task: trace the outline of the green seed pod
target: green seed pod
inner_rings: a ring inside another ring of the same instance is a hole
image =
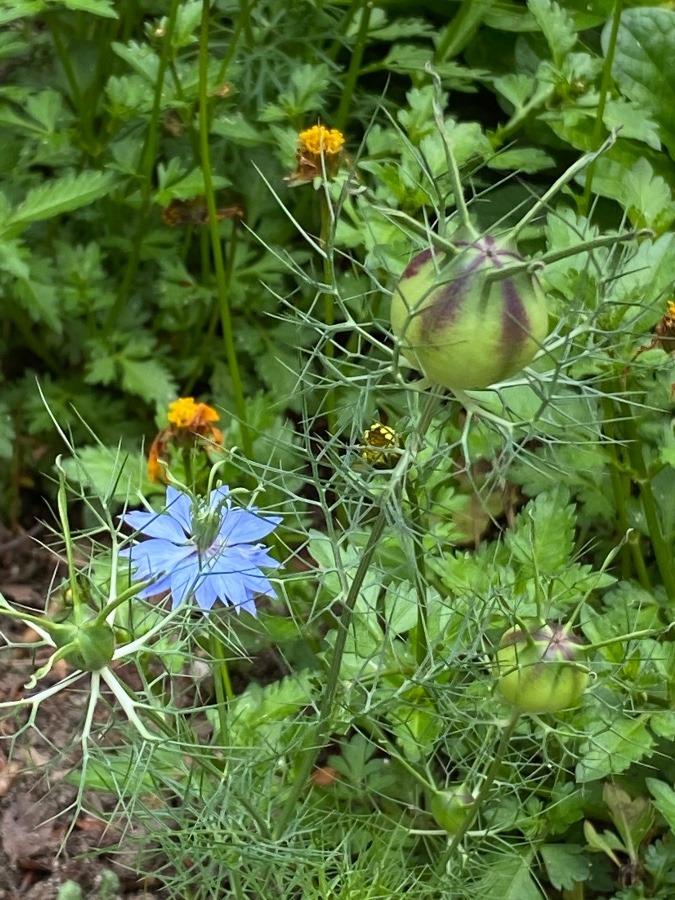
[[[496,658],[497,687],[505,700],[521,712],[534,714],[555,713],[576,706],[586,690],[589,680],[588,670],[576,661],[581,641],[569,634],[565,627],[548,624],[539,627],[528,633],[517,627],[509,630],[502,636]]]
[[[405,270],[393,294],[391,309],[391,325],[404,357],[430,380],[450,389],[480,390],[519,372],[533,359],[548,332],[548,316],[544,294],[536,276],[525,271],[506,277],[491,279],[500,270],[523,261],[521,256],[509,246],[486,235],[472,242],[455,242],[460,251],[453,257],[428,249],[416,255]]]
[[[64,657],[72,666],[85,671],[97,671],[105,667],[111,662],[115,649],[115,639],[113,630],[105,623],[96,625],[86,622],[78,629],[74,629],[73,639],[65,645],[66,652]]]
[[[429,810],[436,823],[449,834],[453,835],[458,833],[463,828],[473,806],[475,798],[472,793],[468,791],[464,785],[456,784],[455,786],[433,793],[429,803]]]

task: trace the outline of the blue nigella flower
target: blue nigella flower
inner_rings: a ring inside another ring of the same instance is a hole
[[[193,595],[200,608],[210,610],[218,599],[239,611],[243,609],[256,615],[254,598],[258,594],[277,596],[260,567],[276,568],[280,565],[258,541],[271,533],[281,520],[280,516],[262,516],[254,509],[249,510],[232,506],[227,486],[212,490],[208,499],[195,506],[189,496],[169,486],[167,490],[166,508],[162,513],[131,511],[121,518],[125,523],[148,538],[121,551],[119,556],[128,557],[135,570],[132,581],[152,579],[152,583],[139,591],[138,597],[147,598],[166,591],[171,591],[173,609]]]

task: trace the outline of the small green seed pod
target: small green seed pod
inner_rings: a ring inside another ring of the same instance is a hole
[[[63,647],[66,651],[64,657],[74,667],[87,671],[97,671],[105,667],[111,662],[115,649],[115,639],[113,630],[105,623],[99,624],[86,623],[76,630],[71,641]]]
[[[497,686],[503,698],[520,712],[536,714],[555,713],[578,705],[588,685],[589,674],[586,668],[576,661],[581,642],[561,626],[548,624],[539,627],[528,633],[517,627],[509,630],[502,636],[496,658],[495,672],[498,677]]]
[[[428,249],[416,255],[405,270],[393,294],[391,308],[391,325],[404,357],[430,380],[450,389],[480,390],[519,372],[534,358],[548,332],[548,316],[545,297],[536,276],[525,271],[491,280],[501,270],[524,260],[511,246],[486,235],[472,242],[455,242],[460,251],[453,257]]]
[[[475,799],[473,795],[464,785],[457,784],[452,787],[433,793],[429,803],[429,811],[438,825],[450,835],[456,834],[464,827],[474,805]]]

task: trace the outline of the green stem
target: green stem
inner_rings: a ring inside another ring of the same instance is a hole
[[[327,186],[323,185],[320,195],[320,206],[321,228],[320,240],[322,248],[325,252],[323,259],[323,270],[324,284],[331,286],[335,284],[331,231],[332,222],[329,197],[327,193]],[[326,347],[326,358],[333,360],[335,353],[335,349],[333,341],[333,328],[335,321],[335,298],[333,293],[331,289],[324,294],[324,323],[326,327],[327,342]],[[335,393],[331,387],[326,393],[326,416],[328,431],[331,436],[337,435],[337,415],[335,407]]]
[[[496,0],[463,0],[459,10],[445,29],[440,39],[433,58],[434,66],[458,55],[471,39],[480,25],[486,13]]]
[[[607,396],[603,399],[604,431],[614,442],[611,447],[612,457],[609,466],[609,472],[615,508],[617,512],[617,526],[622,537],[629,534],[630,528],[627,506],[631,491],[631,480],[622,459],[616,425],[614,421],[615,411],[611,398]],[[651,589],[650,579],[640,545],[639,535],[636,534],[634,538],[630,535],[621,548],[622,579],[627,580],[631,574],[631,563],[641,585],[647,590]]]
[[[448,865],[452,859],[465,835],[476,819],[484,802],[488,795],[498,773],[512,736],[520,720],[521,714],[515,710],[510,719],[504,728],[497,748],[479,791],[459,830],[455,833],[445,853],[441,858],[438,869],[439,875],[444,876]]]
[[[348,70],[346,74],[339,106],[335,118],[335,127],[343,131],[347,119],[363,56],[367,41],[368,33],[373,6],[373,0],[363,0],[361,7],[361,16],[358,30]]]
[[[74,559],[73,548],[68,516],[66,486],[66,476],[61,464],[61,457],[58,456],[55,465],[58,471],[59,483],[57,495],[57,504],[67,561],[69,583],[72,597],[74,617],[76,624],[80,624],[82,617],[82,599],[77,578],[77,572]]]
[[[219,725],[218,736],[221,747],[227,746],[229,727],[227,714],[228,708],[234,697],[223,641],[213,626],[209,628],[209,644],[216,697],[216,707]]]
[[[318,719],[310,747],[305,750],[299,771],[291,787],[276,824],[275,835],[278,840],[282,836],[306,785],[319,753],[323,747],[328,733],[335,698],[340,680],[339,676],[355,604],[388,520],[389,504],[398,491],[400,482],[405,479],[409,467],[413,464],[438,405],[438,400],[435,394],[427,397],[426,405],[421,415],[419,425],[415,433],[411,435],[403,453],[393,472],[386,490],[381,498],[378,513],[372,524],[372,530],[347,594],[339,622],[335,644],[319,710]]]
[[[425,553],[422,541],[424,536],[427,532],[423,526],[419,504],[413,486],[409,481],[406,485],[406,491],[410,505],[410,515],[412,522],[412,536],[415,559],[415,587],[417,598],[417,620],[415,632],[415,656],[418,667],[425,661],[428,651],[428,607],[426,593],[426,586],[428,582],[426,575]]]
[[[226,53],[222,61],[218,74],[218,83],[222,84],[227,76],[227,72],[236,52],[242,32],[249,32],[249,26],[251,13],[256,6],[257,0],[240,0],[240,9],[236,24]]]
[[[612,67],[617,44],[618,33],[623,5],[623,0],[616,0],[614,8],[612,23],[608,47],[604,65],[600,89],[600,95],[594,123],[592,140],[595,147],[600,146],[604,125],[604,113],[608,96],[611,88],[612,76]],[[593,179],[597,159],[593,159],[588,168],[586,174],[583,194],[579,204],[579,210],[582,215],[586,215],[589,209]]]
[[[630,417],[627,421],[628,454],[631,465],[633,469],[634,479],[639,489],[641,502],[656,562],[667,596],[671,600],[675,599],[675,562],[673,556],[673,547],[663,532],[658,507],[653,493],[650,476],[646,466],[641,441],[634,419]]]
[[[140,262],[142,245],[147,226],[151,206],[152,178],[157,150],[161,103],[166,73],[173,53],[172,41],[180,0],[171,0],[171,6],[167,17],[156,81],[154,86],[153,103],[139,166],[141,201],[136,228],[131,243],[131,248],[124,274],[119,287],[115,301],[109,312],[103,328],[103,334],[106,338],[112,332],[121,313],[127,304]]]
[[[232,388],[235,411],[240,423],[242,444],[245,454],[250,458],[252,454],[252,435],[249,425],[234,337],[227,282],[222,249],[213,180],[209,141],[209,108],[208,85],[210,7],[209,0],[202,0],[202,12],[199,45],[199,120],[200,154],[204,180],[205,196],[209,216],[208,227],[215,271],[222,330]]]
[[[319,712],[319,718],[314,732],[311,746],[304,753],[300,767],[277,822],[275,836],[277,840],[283,835],[288,822],[306,785],[319,753],[323,746],[328,733],[333,706],[339,682],[339,673],[353,614],[353,610],[371,561],[385,528],[387,519],[384,505],[381,506],[348,593],[338,625],[337,634]]]
[[[460,221],[461,228],[469,235],[470,239],[474,240],[478,238],[478,233],[471,219],[464,196],[464,190],[454,150],[452,137],[447,134],[442,106],[442,88],[440,79],[436,72],[432,72],[434,84],[434,101],[433,106],[434,118],[440,134],[444,136],[443,143],[450,182],[454,198],[457,215]]]

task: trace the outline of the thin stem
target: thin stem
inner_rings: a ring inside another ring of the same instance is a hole
[[[566,170],[553,184],[511,230],[510,234],[513,240],[547,204],[554,196],[558,194],[561,188],[568,183],[580,172],[614,144],[616,140],[616,134],[612,133],[595,152],[586,154]]]
[[[335,118],[335,127],[343,131],[347,119],[365,48],[367,42],[368,32],[373,6],[372,0],[363,0],[362,5],[360,22],[348,70],[346,74],[339,106]]]
[[[249,33],[251,14],[256,5],[257,0],[241,0],[241,4],[239,13],[235,27],[225,55],[222,61],[218,74],[218,83],[221,84],[226,79],[227,72],[236,52],[242,32]]]
[[[216,708],[218,716],[219,727],[218,736],[221,746],[226,746],[229,729],[227,714],[228,707],[234,696],[226,658],[224,645],[215,628],[211,627],[209,631],[209,644],[216,697]]]
[[[209,108],[208,85],[210,7],[209,0],[203,0],[199,45],[199,121],[200,153],[208,215],[208,227],[214,264],[223,337],[232,387],[235,411],[240,423],[242,444],[245,453],[250,459],[252,448],[252,437],[249,425],[234,337],[228,293],[228,288],[222,249],[213,180],[209,141]]]
[[[608,96],[611,88],[612,76],[612,67],[617,44],[618,33],[623,5],[623,0],[616,0],[614,8],[612,23],[608,47],[604,65],[600,89],[600,95],[594,123],[592,141],[596,147],[600,144],[604,125],[604,113]],[[592,186],[596,163],[596,159],[592,159],[586,173],[583,194],[579,204],[579,210],[582,215],[586,215],[589,209]]]
[[[331,235],[332,220],[329,197],[327,193],[327,187],[325,184],[320,193],[320,200],[321,232],[320,238],[322,247],[325,252],[323,259],[323,269],[324,283],[330,287],[335,283]],[[326,355],[327,359],[333,359],[335,354],[335,348],[332,338],[332,330],[335,320],[335,298],[331,289],[324,293],[324,322],[327,334]],[[337,416],[335,406],[335,394],[332,388],[327,391],[326,398],[326,416],[329,435],[334,436],[337,432]]]
[[[463,0],[459,10],[445,29],[435,51],[433,60],[435,65],[445,62],[449,58],[455,57],[468,43],[479,26],[485,14],[496,0]]]
[[[139,267],[142,244],[147,225],[151,205],[152,185],[152,177],[157,149],[161,102],[165,79],[165,75],[173,53],[172,41],[180,0],[172,0],[165,26],[162,49],[154,89],[152,109],[139,164],[139,172],[141,200],[137,223],[126,268],[114,303],[109,312],[102,332],[106,337],[112,332],[119,316],[126,305]]]
[[[498,746],[479,791],[460,828],[454,835],[448,847],[439,864],[438,870],[441,875],[445,874],[448,865],[458,848],[466,833],[471,827],[479,813],[480,809],[488,795],[500,768],[512,736],[520,720],[521,714],[515,710],[502,732]]]
[[[628,503],[631,491],[631,482],[620,454],[619,445],[615,442],[612,446],[612,458],[609,467],[610,480],[618,519],[617,524],[621,536],[628,535],[630,528],[628,513]],[[639,535],[633,539],[627,539],[621,549],[622,579],[627,580],[631,573],[631,559],[640,584],[647,590],[651,589],[650,580],[640,546]],[[608,395],[603,400],[604,420],[605,418],[604,430],[608,437],[617,439],[613,404]]]
[[[405,479],[409,467],[413,464],[438,405],[438,399],[436,395],[426,397],[426,404],[421,416],[417,430],[410,438],[400,459],[392,473],[391,479],[381,499],[377,516],[372,524],[372,530],[346,597],[338,626],[337,634],[320,706],[318,718],[311,745],[305,752],[297,775],[278,818],[275,833],[277,840],[282,836],[301,794],[305,787],[318,755],[324,744],[329,728],[335,698],[340,681],[339,676],[354,608],[374,554],[386,526],[389,503],[398,491],[400,482]]]
[[[442,90],[440,78],[434,70],[430,69],[434,83],[435,93],[433,105],[434,116],[439,133],[443,136],[443,143],[450,181],[455,203],[456,211],[463,230],[473,239],[478,239],[478,233],[472,222],[464,196],[464,190],[461,180],[459,169],[454,151],[452,137],[447,134],[444,119],[444,112],[441,106]]]

